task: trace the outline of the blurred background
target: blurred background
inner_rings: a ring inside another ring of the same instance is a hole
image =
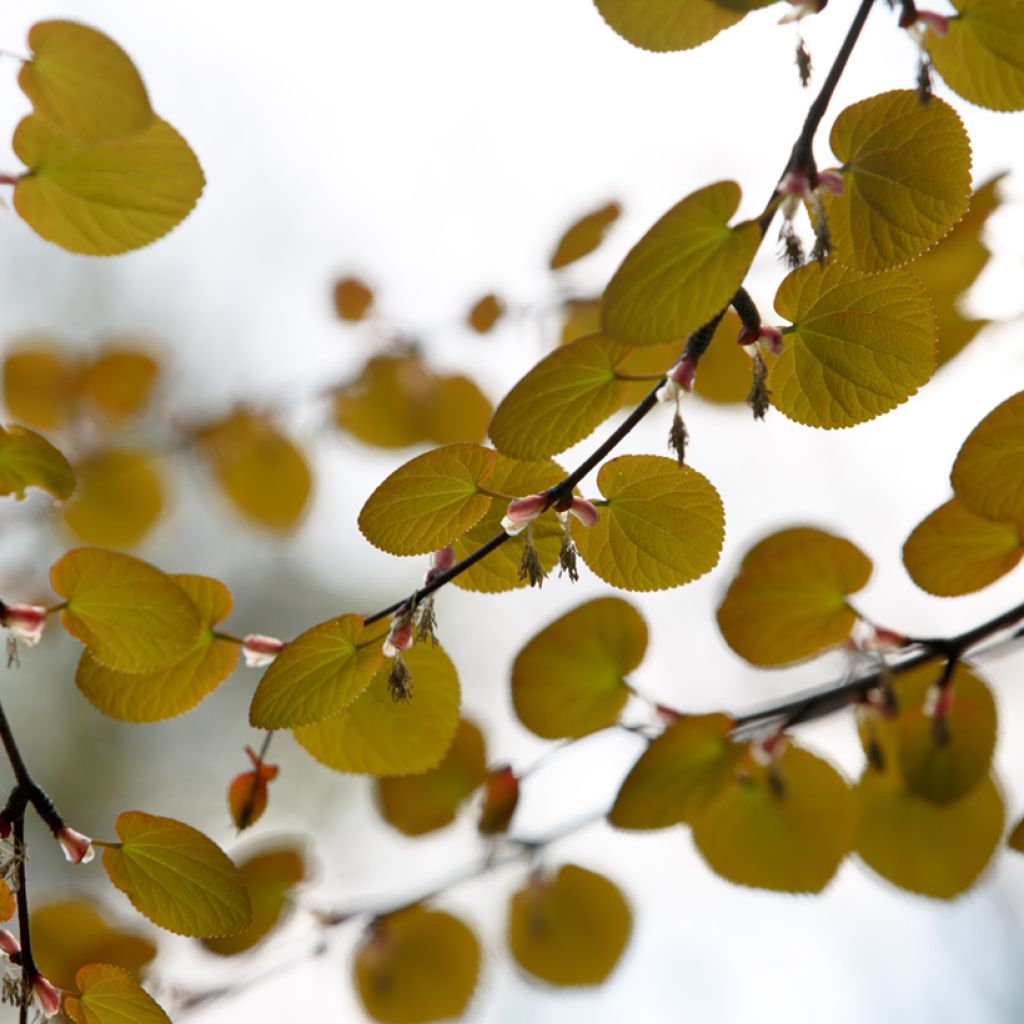
[[[662,212],[696,187],[727,177],[743,185],[742,217],[758,213],[776,182],[810,101],[794,69],[795,27],[777,25],[781,6],[757,12],[696,52],[658,56],[635,50],[606,27],[588,0],[329,2],[125,2],[27,0],[0,10],[0,87],[6,139],[29,106],[14,82],[30,24],[55,17],[88,22],[121,43],[142,71],[156,110],[183,133],[202,162],[208,185],[194,213],[163,241],[124,257],[89,260],[41,241],[8,209],[0,219],[0,347],[45,333],[85,359],[112,337],[134,335],[162,367],[155,405],[136,428],[141,443],[166,444],[166,424],[223,418],[240,402],[271,409],[312,466],[312,496],[298,526],[282,535],[250,523],[225,499],[195,451],[169,449],[160,461],[165,493],[159,523],[132,552],[171,572],[204,572],[225,582],[236,598],[227,629],[289,637],[332,615],[387,605],[419,584],[426,560],[391,558],[372,548],[356,530],[357,511],[379,481],[420,449],[376,449],[335,428],[326,391],[352,378],[388,338],[415,342],[437,372],[468,374],[493,403],[558,340],[560,299],[598,293],[626,251]],[[542,991],[516,974],[503,947],[505,901],[524,871],[513,867],[458,887],[438,903],[470,919],[485,946],[484,969],[469,1021],[740,1021],[1017,1021],[1022,997],[1024,858],[1006,852],[971,892],[946,905],[899,892],[850,859],[822,897],[792,898],[735,888],[711,875],[682,830],[634,836],[596,824],[557,844],[549,856],[608,873],[631,897],[636,929],[623,961],[605,987],[573,993]],[[633,680],[643,692],[685,710],[741,710],[844,674],[844,654],[779,673],[754,670],[725,647],[712,616],[743,553],[759,535],[800,522],[846,535],[875,560],[875,575],[857,603],[878,622],[913,634],[939,635],[964,629],[1020,600],[1020,570],[974,596],[942,601],[917,590],[901,565],[900,547],[913,526],[949,495],[948,472],[960,443],[982,416],[1023,384],[1024,196],[1019,119],[973,108],[935,84],[963,115],[973,143],[975,182],[1010,171],[985,237],[995,256],[970,295],[970,311],[994,322],[918,396],[888,415],[850,431],[809,431],[774,413],[755,424],[745,408],[686,401],[690,462],[716,484],[727,509],[727,541],[720,568],[688,587],[636,599],[651,628],[651,649]],[[305,836],[317,877],[298,897],[305,908],[346,908],[430,890],[479,856],[471,815],[428,839],[406,840],[378,818],[369,781],[324,769],[282,734],[270,756],[282,769],[254,838],[235,839],[224,791],[258,737],[246,723],[257,672],[242,668],[195,711],[162,724],[123,725],[101,716],[73,687],[76,645],[54,628],[3,680],[3,701],[34,772],[78,830],[110,838],[117,813],[132,808],[189,821],[232,852],[280,835]],[[348,977],[358,924],[332,930],[322,956],[308,917],[297,913],[285,931],[239,962],[216,961],[185,940],[159,935],[157,994],[245,981],[239,993],[181,1016],[192,1021],[363,1020]],[[542,590],[489,596],[447,588],[438,598],[439,636],[460,671],[465,713],[484,729],[489,759],[525,768],[547,748],[514,720],[507,684],[515,652],[547,622],[607,588],[584,570],[577,585],[553,577]],[[600,735],[551,762],[526,785],[515,832],[538,835],[606,806],[639,748],[629,737]],[[40,496],[0,506],[0,593],[12,601],[45,597],[48,566],[75,541]],[[877,6],[824,125],[849,103],[889,88],[913,88],[917,50],[884,5]],[[1024,806],[1024,652],[984,660],[1000,702],[999,772],[1012,821]],[[114,919],[148,930],[97,869],[67,870],[52,842],[34,842],[29,874],[34,902],[93,887]],[[578,216],[615,199],[625,211],[598,252],[555,276],[547,264],[558,235]],[[819,83],[855,10],[852,0],[837,0],[801,25]],[[863,760],[850,717],[842,717],[800,730],[807,743],[856,777]],[[333,285],[350,274],[373,287],[375,317],[355,326],[338,320]],[[767,322],[782,268],[766,243],[750,282]],[[467,309],[492,290],[510,309],[491,332],[479,336],[464,323]],[[662,410],[632,435],[621,451],[664,453],[668,416]],[[586,442],[559,459],[573,466],[589,448]],[[820,165],[830,166],[824,130],[817,145]],[[7,143],[0,171],[20,168]]]

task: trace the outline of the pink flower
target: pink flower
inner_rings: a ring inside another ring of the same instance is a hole
[[[697,365],[697,361],[687,353],[670,369],[666,375],[665,381],[658,393],[658,401],[668,404],[675,402],[682,391],[692,392]]]
[[[454,565],[456,560],[453,548],[449,545],[434,552],[431,558],[431,566],[426,573],[424,577],[424,584],[429,584],[440,575],[451,569]]]
[[[599,520],[599,513],[597,508],[589,501],[581,497],[573,497],[571,503],[566,511],[586,526],[594,526]]]
[[[901,16],[900,27],[907,29],[920,45],[924,46],[926,37],[928,32],[943,38],[949,34],[950,18],[935,12],[910,9],[909,16]]]
[[[243,638],[242,650],[246,666],[253,668],[263,667],[273,662],[280,651],[286,646],[286,642],[274,637],[256,634],[250,634]]]
[[[29,646],[35,646],[40,640],[47,620],[47,609],[41,606],[29,605],[0,605],[0,623],[10,631],[15,638],[22,640]]]
[[[21,951],[20,942],[9,930],[0,928],[0,951],[9,957]]]
[[[388,635],[383,646],[383,651],[386,657],[393,658],[400,651],[405,651],[411,648],[414,642],[414,626],[412,616],[408,614],[396,616],[392,624]]]
[[[508,536],[514,536],[521,532],[549,506],[549,499],[542,493],[515,499],[509,503],[501,523],[502,528]]]
[[[812,188],[808,174],[800,169],[791,169],[785,174],[777,187],[777,192],[786,197],[782,206],[783,216],[788,220],[792,220],[802,200],[815,205],[819,205],[821,192],[830,192],[834,194],[842,194],[844,187],[844,179],[839,172],[829,170],[818,173],[816,185]]]
[[[776,328],[762,325],[755,331],[743,329],[738,338],[738,342],[751,357],[755,356],[759,347],[776,355],[780,354],[782,350],[782,332]]]
[[[95,857],[95,851],[91,839],[65,825],[55,835],[62,848],[66,860],[73,864],[88,863]]]
[[[35,975],[32,980],[32,993],[43,1015],[48,1018],[53,1016],[61,1011],[61,997],[59,992],[47,979],[40,975]]]

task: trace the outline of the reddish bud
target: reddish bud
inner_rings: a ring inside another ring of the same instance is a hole
[[[256,668],[269,665],[286,645],[285,641],[273,637],[256,634],[250,634],[243,638],[242,650],[246,666]]]
[[[488,835],[499,834],[506,832],[517,805],[519,797],[519,781],[510,766],[502,765],[489,772],[486,779],[484,798],[478,823],[480,833]]]
[[[47,611],[46,607],[31,605],[1,605],[0,610],[0,623],[8,629],[14,637],[23,641],[30,646],[35,646],[40,640],[46,623]]]
[[[506,512],[501,524],[503,530],[510,536],[514,536],[521,532],[549,506],[549,500],[545,494],[536,494],[512,500],[507,507]]]
[[[48,1018],[53,1016],[61,1011],[61,997],[59,992],[47,979],[40,975],[35,975],[32,980],[32,994],[43,1015]]]
[[[756,354],[756,348],[759,347],[776,355],[780,354],[782,350],[782,332],[776,328],[762,325],[756,330],[743,329],[738,337],[738,343],[751,355]]]
[[[0,952],[8,956],[11,956],[20,952],[20,942],[9,930],[0,928]]]
[[[917,10],[917,24],[919,24],[929,31],[940,37],[945,37],[949,34],[950,20],[948,17],[934,12]]]
[[[393,622],[383,646],[383,650],[386,657],[393,658],[400,651],[409,650],[413,645],[415,639],[412,615],[404,614],[397,617]]]
[[[691,355],[686,354],[673,366],[668,375],[670,379],[682,389],[688,392],[692,391],[693,387],[697,362]]]
[[[446,572],[454,566],[456,560],[453,548],[449,545],[434,552],[432,556],[432,567],[439,573]]]
[[[595,525],[599,520],[600,516],[597,508],[589,501],[580,497],[573,497],[568,512],[584,525],[589,527]]]
[[[845,186],[845,182],[843,176],[839,172],[828,170],[819,173],[817,191],[827,191],[840,196],[844,192]]]
[[[90,838],[64,825],[55,835],[62,848],[66,860],[72,864],[89,863],[95,857],[95,851]]]

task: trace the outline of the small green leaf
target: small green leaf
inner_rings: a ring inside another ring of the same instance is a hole
[[[608,228],[617,220],[621,213],[621,206],[616,202],[612,202],[587,214],[576,221],[565,231],[559,240],[549,262],[550,269],[558,270],[578,260],[592,252],[600,245]]]
[[[647,50],[659,52],[683,50],[698,46],[739,21],[746,12],[742,10],[732,10],[710,0],[595,0],[598,11],[612,29],[632,44]]]
[[[23,499],[27,487],[35,487],[47,492],[61,502],[70,498],[76,487],[75,474],[65,456],[42,436],[27,428],[11,424],[5,428],[0,425],[0,495],[14,494],[18,499]]]
[[[82,967],[75,976],[79,996],[66,996],[64,1009],[76,1024],[161,1024],[171,1024],[171,1019],[158,1004],[127,971],[115,966],[94,963]]]

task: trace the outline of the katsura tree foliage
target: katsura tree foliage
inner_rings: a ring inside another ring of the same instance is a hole
[[[745,713],[653,703],[632,684],[651,637],[637,593],[681,587],[716,570],[728,526],[711,455],[690,466],[685,407],[701,399],[830,431],[854,428],[908,401],[985,326],[964,316],[959,300],[987,263],[984,224],[999,203],[999,179],[971,183],[970,108],[1024,109],[1024,5],[1018,0],[959,0],[951,17],[917,10],[912,0],[874,14],[909,32],[919,48],[918,76],[906,88],[864,97],[835,114],[827,140],[818,131],[874,2],[862,0],[758,216],[737,220],[746,168],[682,197],[634,244],[600,294],[561,296],[562,340],[493,405],[472,378],[437,370],[420,346],[389,337],[355,377],[325,391],[336,427],[369,446],[407,451],[350,523],[385,557],[417,558],[425,582],[380,610],[342,608],[290,638],[234,615],[229,585],[200,572],[169,573],[130,552],[161,518],[173,457],[187,450],[201,462],[230,509],[273,535],[295,527],[309,501],[313,475],[307,455],[273,410],[242,407],[193,422],[168,421],[159,447],[134,428],[160,386],[163,367],[137,338],[119,337],[85,360],[49,337],[20,337],[3,360],[0,492],[9,505],[33,488],[48,494],[64,552],[31,581],[0,578],[10,668],[60,626],[82,647],[67,694],[124,723],[151,722],[190,712],[233,673],[241,657],[257,671],[248,720],[256,733],[223,791],[236,828],[257,830],[271,795],[288,789],[269,757],[283,730],[328,770],[372,776],[383,821],[410,838],[447,827],[473,803],[481,842],[480,872],[515,863],[523,870],[507,905],[507,952],[526,975],[552,986],[596,986],[613,973],[636,927],[627,892],[586,865],[561,862],[555,843],[583,825],[575,820],[541,840],[516,838],[520,783],[537,769],[511,766],[462,712],[459,667],[446,652],[437,593],[449,584],[486,595],[591,574],[610,590],[537,627],[510,667],[510,706],[523,727],[563,749],[600,730],[630,729],[646,744],[606,811],[612,827],[637,832],[686,826],[709,870],[735,884],[788,893],[819,893],[850,857],[905,891],[948,900],[973,887],[1003,842],[1024,849],[992,767],[1000,704],[971,655],[1024,636],[1024,603],[949,636],[916,636],[874,621],[859,595],[873,573],[872,558],[851,538],[805,521],[762,533],[697,629],[716,630],[741,658],[763,668],[800,664],[845,646],[852,666],[846,678]],[[170,1019],[143,985],[159,955],[147,932],[112,919],[85,898],[29,901],[25,816],[38,815],[74,866],[92,862],[152,925],[199,941],[213,958],[238,956],[262,942],[301,902],[310,851],[291,840],[231,856],[190,824],[141,809],[123,809],[103,836],[84,836],[46,794],[46,771],[0,707],[0,733],[13,781],[1,816],[0,915],[18,930],[0,930],[0,948],[11,963],[1,994],[27,1020],[33,1009],[86,1024]],[[62,20],[34,25],[16,78],[33,109],[13,130],[12,211],[45,239],[75,254],[116,256],[155,242],[191,214],[206,184],[197,156],[176,129],[158,116],[142,76],[126,52],[100,30]],[[901,557],[922,592],[956,599],[1012,573],[1024,554],[1024,391],[991,409],[949,456],[951,496],[909,532]],[[453,883],[408,899],[314,914],[324,932],[357,919],[364,926],[349,971],[370,1017],[385,1022],[438,1021],[467,1011],[487,964],[474,929],[443,907]],[[595,0],[597,12],[627,45],[667,52],[702,45],[762,4],[714,0]],[[801,724],[833,714],[854,719],[865,755],[856,781],[802,743]],[[552,275],[594,251],[622,211],[613,201],[575,220],[551,248]],[[778,243],[781,253],[773,311],[759,309],[745,286],[755,254]],[[337,317],[351,325],[373,320],[377,299],[366,282],[349,275],[334,286]],[[665,406],[669,455],[626,451],[633,427]],[[471,331],[486,336],[509,311],[508,300],[489,292],[461,314]],[[783,20],[840,14],[812,0],[791,7]],[[571,467],[555,459],[598,431],[591,454]],[[188,994],[182,1007],[232,997],[232,987]],[[936,74],[966,103],[954,105],[931,94]],[[801,41],[797,69],[808,85],[810,59]]]

